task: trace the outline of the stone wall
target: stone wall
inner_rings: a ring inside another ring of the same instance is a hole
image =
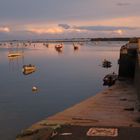
[[[139,101],[140,99],[140,38],[139,40],[138,46],[137,57],[136,64],[135,75],[134,80],[135,78],[134,82],[135,80],[135,86],[138,93]]]
[[[140,53],[140,39],[138,39],[138,50]]]
[[[120,53],[119,70],[119,77],[130,78],[132,78],[134,80],[134,84],[136,88],[138,95],[140,101],[140,40],[139,38],[136,42],[132,41],[134,42],[129,42],[129,43],[121,47]]]
[[[135,70],[136,60],[137,49],[135,48],[137,48],[137,44],[131,43],[129,43],[121,47],[120,53],[119,68],[119,77],[122,77],[131,78],[129,77],[133,78],[135,74]]]

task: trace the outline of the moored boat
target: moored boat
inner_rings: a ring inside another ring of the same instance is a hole
[[[35,65],[34,65],[28,64],[30,65],[24,65],[22,69],[23,74],[27,75],[32,73],[36,71],[36,69]]]
[[[105,85],[112,86],[114,83],[115,85],[116,80],[118,79],[118,75],[117,74],[113,72],[113,73],[106,75],[103,79],[103,83],[104,81],[103,85],[104,85],[107,86]]]
[[[79,46],[74,44],[73,42],[73,44],[74,50],[78,50],[79,48]]]
[[[8,57],[15,57],[22,56],[22,53],[10,53],[9,52]]]
[[[110,68],[112,65],[113,64],[109,61],[105,59],[104,60],[102,63],[102,67],[106,68]]]
[[[63,43],[55,45],[55,48],[58,49],[62,49],[63,47]]]

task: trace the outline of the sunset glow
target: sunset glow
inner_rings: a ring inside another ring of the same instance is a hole
[[[140,35],[140,11],[139,13],[140,1],[138,0],[133,0],[133,3],[131,0],[123,1],[105,0],[107,1],[99,0],[86,0],[88,1],[82,0],[71,1],[67,0],[60,0],[59,2],[56,0],[51,1],[49,0],[43,0],[37,1],[31,0],[29,1],[25,0],[21,2],[18,0],[12,0],[12,3],[6,0],[2,0],[0,7],[0,38],[4,40],[6,36],[8,39],[14,39],[23,38],[60,38],[87,37],[115,37],[120,36],[124,37],[127,36],[132,37],[136,37]],[[10,36],[7,34],[10,33]]]
[[[39,34],[59,34],[63,32],[63,29],[56,27],[52,27],[50,28],[33,28],[27,29],[27,31]]]
[[[114,32],[120,35],[124,34],[123,33],[123,31],[121,30],[118,30],[114,31]]]
[[[10,28],[6,27],[0,27],[0,32],[10,32]]]

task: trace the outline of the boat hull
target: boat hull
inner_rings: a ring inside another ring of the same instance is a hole
[[[36,67],[35,66],[25,65],[27,66],[23,66],[22,71],[24,75],[27,75],[32,73],[36,71]]]

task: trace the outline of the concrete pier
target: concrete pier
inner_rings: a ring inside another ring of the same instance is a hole
[[[50,139],[57,140],[89,140],[93,139],[98,140],[125,140],[123,139],[132,140],[140,140],[140,108],[139,99],[140,77],[139,70],[140,63],[139,58],[138,43],[133,43],[133,46],[131,42],[125,46],[121,48],[120,58],[120,62],[119,79],[114,86],[112,86],[106,90],[103,91],[95,96],[88,99],[82,102],[55,115],[45,119],[35,124],[29,128],[25,130],[17,136],[17,140],[52,140]],[[98,136],[88,136],[88,132],[95,128],[99,128],[97,129],[104,131]],[[111,133],[107,128],[117,131],[116,135],[112,136],[108,136],[107,133]]]

